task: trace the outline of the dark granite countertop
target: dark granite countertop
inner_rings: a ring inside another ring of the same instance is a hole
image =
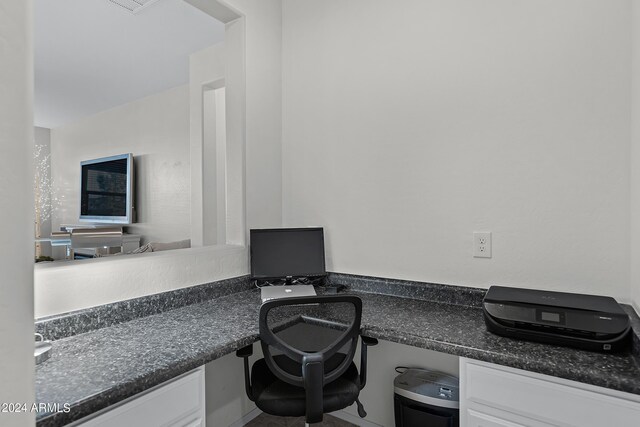
[[[259,290],[251,290],[228,295],[113,325],[55,341],[51,358],[36,368],[36,402],[71,404],[70,413],[38,413],[37,426],[59,426],[77,420],[254,342],[258,339],[257,317],[260,305]],[[458,305],[356,291],[363,300],[363,332],[371,337],[527,370],[640,395],[640,365],[632,354],[602,354],[515,340],[494,335],[486,331],[481,309],[472,305]]]

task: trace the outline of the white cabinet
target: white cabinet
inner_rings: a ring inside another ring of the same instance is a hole
[[[146,392],[131,398],[115,406],[107,408],[89,419],[80,420],[75,427],[121,427],[126,426],[147,427],[205,427],[204,366],[195,370],[160,385]]]
[[[530,372],[461,358],[460,364],[461,388],[461,426],[466,427],[544,427],[551,426],[574,427],[601,427],[605,426],[628,427],[636,427],[640,425],[640,396]]]

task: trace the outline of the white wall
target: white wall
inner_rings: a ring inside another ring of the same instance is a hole
[[[201,51],[192,54],[189,59],[190,125],[191,190],[191,237],[193,246],[200,246],[204,244],[206,232],[210,226],[207,222],[211,219],[204,214],[208,201],[217,189],[216,175],[214,172],[213,182],[207,182],[207,171],[213,168],[211,163],[205,168],[205,136],[206,124],[211,119],[205,119],[205,107],[206,101],[203,95],[203,88],[215,82],[219,84],[224,81],[225,73],[225,47],[223,43],[219,43]],[[217,164],[214,159],[213,165]]]
[[[640,71],[640,0],[632,0],[632,73],[633,77],[632,84],[631,153],[630,157],[631,175],[631,242],[630,246],[631,254],[631,294],[636,310],[640,314],[640,79],[638,75]]]
[[[629,289],[629,217],[630,25],[628,1],[570,0],[566,1],[448,0],[364,1],[283,0],[283,213],[285,225],[325,225],[329,270],[343,272],[483,287],[499,284],[613,295],[628,301]],[[472,258],[472,231],[493,231],[493,259]]]
[[[226,244],[227,240],[227,228],[226,219],[228,211],[227,204],[228,193],[226,183],[226,170],[227,166],[226,155],[226,116],[225,87],[217,87],[219,88],[206,90],[202,92],[204,117],[203,146],[203,164],[214,165],[216,167],[205,168],[203,176],[203,187],[212,190],[203,194],[204,204],[203,208],[204,216],[204,245]],[[236,194],[242,194],[240,190]]]
[[[248,255],[245,247],[228,246],[226,247],[203,247],[108,258],[99,258],[74,262],[40,263],[35,270],[35,314],[37,318],[168,291],[244,275],[248,272],[246,260]]]
[[[246,228],[272,227],[282,225],[282,152],[281,147],[282,125],[282,13],[281,0],[224,0],[219,3],[205,0],[186,0],[191,4],[214,14],[220,3],[228,6],[243,16],[243,20],[233,21],[227,24],[227,32],[225,38],[227,60],[229,60],[229,49],[236,50],[229,46],[229,31],[244,33],[243,47],[246,55],[243,66],[246,90],[246,104],[242,112],[243,116],[242,132],[245,139],[245,150],[243,158],[246,199]],[[227,135],[229,140],[233,130],[231,123],[233,108],[230,92],[230,82],[227,80]],[[238,74],[239,70],[234,68],[227,71],[227,78]],[[228,170],[228,179],[231,183],[234,170]]]
[[[133,153],[135,158],[136,206],[137,222],[128,228],[128,232],[142,235],[142,244],[149,242],[167,242],[188,239],[190,235],[190,170],[189,147],[189,93],[187,84],[97,114],[51,131],[51,167],[54,181],[64,197],[64,202],[56,212],[52,222],[55,230],[62,224],[77,224],[79,215],[80,161],[124,153]]]
[[[225,94],[221,102],[220,93],[224,94],[229,84],[230,107],[241,104],[244,110],[244,61],[241,44],[233,39],[235,34],[244,39],[243,33],[237,31],[245,24],[237,21],[227,25],[228,42],[210,47],[190,55],[190,142],[191,174],[191,238],[193,247],[216,244],[245,244],[245,226],[244,118],[230,113],[228,124],[226,118],[227,104]],[[228,126],[231,132],[226,132]]]
[[[6,403],[13,402],[30,404],[34,401],[33,314],[33,258],[34,254],[33,231],[34,208],[33,191],[33,62],[31,53],[32,45],[32,0],[3,0],[0,7],[0,117],[0,220],[2,229],[0,233],[0,270],[2,277],[0,292],[0,402]],[[35,413],[0,413],[0,425],[9,427],[30,426],[34,424]]]
[[[228,0],[230,4],[245,14],[246,28],[246,192],[246,205],[247,224],[248,228],[274,227],[282,225],[282,83],[282,0]]]

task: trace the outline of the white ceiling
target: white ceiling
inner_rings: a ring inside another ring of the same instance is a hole
[[[108,0],[34,0],[35,95],[34,118],[36,126],[55,128],[93,114],[188,82],[188,55],[224,40],[224,24],[188,4],[183,0],[160,0],[134,14]]]

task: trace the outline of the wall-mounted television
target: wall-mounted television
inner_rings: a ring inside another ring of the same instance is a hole
[[[81,162],[81,172],[80,221],[85,222],[119,224],[130,224],[135,221],[134,212],[134,159],[132,153],[124,154],[90,160]]]

